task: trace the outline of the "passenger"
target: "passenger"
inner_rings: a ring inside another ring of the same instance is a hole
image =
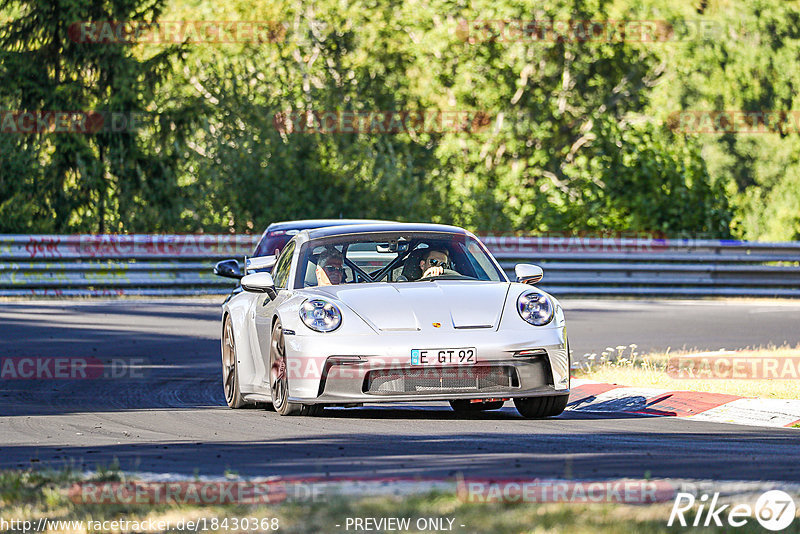
[[[450,269],[449,262],[449,250],[442,248],[429,248],[423,255],[419,265],[422,272],[422,278],[437,276],[444,274],[445,269]]]
[[[337,285],[345,282],[345,274],[342,255],[337,249],[325,249],[319,256],[317,260],[316,271],[317,282],[319,286]]]

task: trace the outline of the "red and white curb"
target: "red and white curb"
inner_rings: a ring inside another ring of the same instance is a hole
[[[575,411],[627,413],[641,415],[684,417],[693,420],[770,427],[790,427],[800,424],[800,400],[765,399],[747,398],[734,395],[692,391],[673,391],[649,388],[642,388],[572,379],[568,410]]]

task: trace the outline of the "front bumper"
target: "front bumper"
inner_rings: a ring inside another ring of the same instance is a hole
[[[475,329],[440,333],[408,332],[377,335],[286,335],[286,343],[290,401],[308,404],[323,403],[362,403],[529,397],[565,394],[569,392],[569,360],[565,327],[550,327],[507,332],[500,332]],[[423,367],[411,365],[411,349],[475,347],[478,363],[468,366],[453,366]]]

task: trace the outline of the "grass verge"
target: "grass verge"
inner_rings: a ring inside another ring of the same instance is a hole
[[[0,517],[8,523],[15,521],[80,521],[82,526],[74,525],[70,528],[48,528],[37,532],[122,532],[131,528],[87,529],[88,521],[169,521],[169,532],[187,532],[197,530],[179,526],[180,522],[206,520],[203,532],[274,532],[272,525],[281,533],[351,532],[358,530],[348,525],[348,518],[408,518],[411,529],[371,529],[372,532],[410,532],[517,533],[521,532],[595,534],[626,532],[635,533],[663,533],[676,531],[666,526],[672,503],[641,505],[611,504],[530,503],[467,503],[454,494],[441,491],[402,496],[334,497],[321,502],[286,502],[275,504],[241,505],[222,505],[82,504],[70,497],[70,487],[79,482],[106,482],[125,481],[120,473],[108,472],[87,476],[69,472],[28,471],[2,471],[0,475]],[[231,529],[233,518],[247,518],[261,526],[242,529]],[[745,527],[735,529],[739,533],[763,532],[752,519]],[[800,533],[800,523],[796,522],[784,532]],[[725,532],[724,528],[694,529],[698,532]],[[22,529],[3,527],[3,532],[22,532]],[[227,518],[230,523],[223,529],[222,520]],[[146,529],[133,529],[142,532],[154,532]],[[213,517],[219,526],[214,528]]]
[[[573,370],[573,376],[594,381],[660,389],[698,391],[729,394],[747,397],[783,399],[800,399],[800,347],[771,347],[748,350],[708,352],[670,351],[641,355],[636,351],[637,345],[607,347],[601,354],[586,354]],[[693,368],[688,370],[676,367],[688,361],[696,362]],[[721,378],[735,374],[748,378]],[[741,372],[734,373],[735,368]]]

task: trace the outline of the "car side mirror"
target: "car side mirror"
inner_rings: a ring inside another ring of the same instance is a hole
[[[543,277],[543,269],[537,265],[527,264],[517,264],[515,267],[516,281],[519,283],[523,283],[532,285],[538,283]]]
[[[274,285],[273,279],[270,273],[262,272],[245,275],[241,280],[241,286],[245,291],[255,293],[267,293],[270,298],[274,299],[277,294]]]
[[[237,279],[241,279],[243,275],[241,269],[237,260],[233,259],[229,259],[218,262],[213,269],[214,274],[223,277]]]

